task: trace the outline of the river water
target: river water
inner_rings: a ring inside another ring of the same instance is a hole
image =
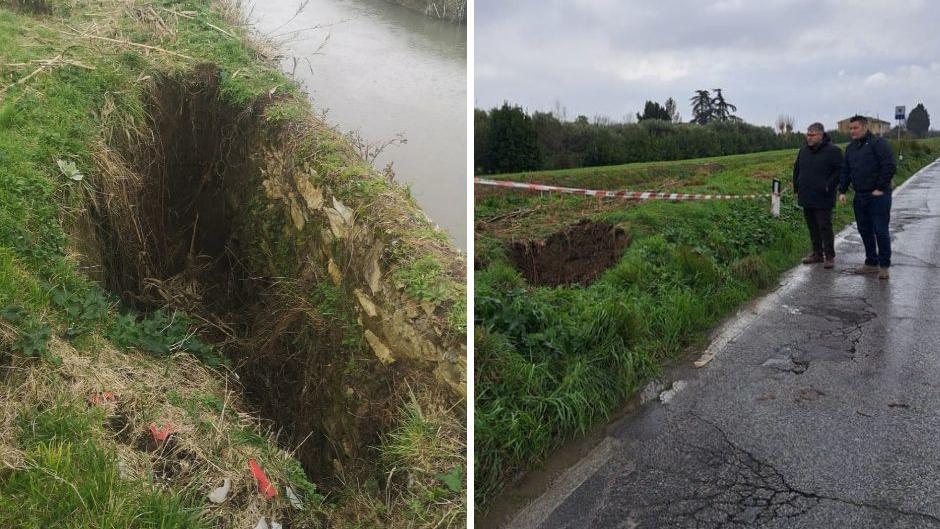
[[[297,15],[301,0],[259,0],[244,7],[257,30],[281,42],[281,52],[287,57],[281,65],[305,85],[318,112],[326,111],[326,120],[344,131],[357,131],[365,141],[378,145],[402,135],[407,142],[390,144],[373,164],[380,170],[391,160],[398,183],[410,186],[412,194],[431,219],[448,232],[457,246],[466,250],[466,162],[467,158],[466,87],[466,26],[436,20],[383,0],[309,0]]]

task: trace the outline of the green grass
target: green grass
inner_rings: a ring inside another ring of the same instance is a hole
[[[454,333],[461,334],[466,332],[467,289],[465,284],[454,280],[444,269],[440,262],[432,256],[426,255],[415,258],[415,256],[401,256],[399,265],[392,273],[392,278],[396,285],[412,298],[421,302],[439,303],[449,301],[447,322]],[[434,238],[447,237],[442,232],[432,231]]]
[[[514,472],[538,465],[555,447],[604,420],[669,361],[705,345],[710,328],[774,282],[780,273],[795,265],[809,247],[803,217],[790,192],[784,195],[780,219],[769,216],[767,201],[609,203],[598,208],[595,198],[498,192],[477,200],[477,220],[495,218],[507,212],[529,212],[510,219],[481,223],[476,259],[483,266],[475,272],[475,364],[476,368],[475,459],[476,504],[484,509]],[[768,193],[771,178],[788,176],[794,152],[783,151],[698,160],[543,173],[537,181],[598,188],[618,188],[640,182],[677,191],[704,190],[726,193]],[[507,241],[543,237],[585,217],[618,225],[627,231],[633,241],[620,260],[589,286],[536,287],[528,284],[509,263],[504,250]],[[905,148],[905,160],[900,163],[896,184],[937,157],[940,145],[936,140]],[[837,208],[834,221],[839,228],[851,221],[851,207]],[[699,170],[704,160],[715,165],[706,173]],[[523,181],[528,175],[511,175]]]
[[[586,185],[602,189],[612,189],[627,185],[649,182],[662,181],[665,176],[674,178],[688,176],[698,172],[706,174],[715,169],[714,165],[720,165],[723,170],[746,169],[752,170],[760,169],[763,164],[775,165],[782,158],[792,159],[796,152],[796,149],[788,149],[719,157],[711,157],[661,162],[645,162],[612,166],[590,167],[571,169],[500,174],[494,177],[503,180],[551,183],[555,185],[574,187]]]
[[[435,302],[443,300],[447,296],[449,285],[441,264],[429,256],[425,256],[412,261],[408,265],[398,268],[393,274],[393,278],[400,288],[404,289],[405,293],[418,300]]]
[[[0,527],[36,528],[59,527],[82,529],[93,527],[156,529],[184,527],[197,529],[206,526],[198,508],[194,507],[193,495],[168,493],[151,484],[134,481],[121,476],[116,453],[97,436],[103,416],[96,411],[59,401],[55,406],[37,410],[21,419],[19,431],[20,443],[26,453],[23,469],[0,476]]]
[[[183,496],[162,491],[153,486],[126,481],[119,476],[114,453],[89,441],[74,443],[53,442],[36,446],[27,453],[27,469],[13,474],[9,479],[0,481],[0,524],[5,527],[34,528],[60,527],[82,529],[92,527],[151,528],[156,529],[184,527],[196,529],[207,526],[201,519],[200,510],[190,506]]]
[[[450,415],[436,411],[424,409],[413,394],[399,408],[396,428],[386,434],[379,452],[393,478],[396,471],[407,474],[402,478],[409,483],[400,502],[406,518],[427,527],[445,526],[460,522],[466,518],[464,498],[466,494],[465,449],[461,441],[465,432],[461,424]]]

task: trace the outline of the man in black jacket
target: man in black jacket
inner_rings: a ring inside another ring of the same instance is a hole
[[[842,150],[832,143],[822,124],[817,122],[809,126],[806,135],[806,145],[800,149],[793,167],[793,187],[798,199],[798,203],[803,209],[810,235],[813,251],[802,260],[804,264],[824,262],[824,268],[831,269],[834,265],[834,237],[832,223],[832,210],[835,205],[837,186],[839,182],[843,160]]]
[[[855,273],[862,274],[878,273],[880,279],[888,279],[891,255],[889,227],[891,202],[891,182],[896,170],[896,165],[891,147],[885,139],[875,136],[869,131],[867,118],[861,116],[855,116],[850,119],[849,133],[853,140],[846,149],[839,188],[839,201],[844,204],[846,200],[845,194],[850,183],[855,191],[853,206],[858,229],[864,245],[866,256],[864,265],[855,269]]]

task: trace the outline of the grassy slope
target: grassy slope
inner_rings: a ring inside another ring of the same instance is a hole
[[[327,519],[339,526],[373,526],[381,524],[456,525],[463,516],[461,478],[435,478],[434,471],[462,460],[463,446],[451,446],[452,436],[440,436],[441,429],[454,429],[447,418],[427,416],[416,402],[402,403],[397,428],[388,435],[380,450],[385,465],[422,475],[419,486],[390,499],[375,482],[349,488],[355,493],[324,499],[289,454],[280,449],[219,375],[192,357],[192,353],[214,365],[219,360],[210,347],[191,336],[185,316],[117,317],[117,303],[77,268],[67,229],[93,191],[87,180],[68,180],[56,161],[73,162],[82,175],[91,175],[93,151],[104,138],[137,128],[145,119],[142,97],[149,75],[185,72],[200,60],[216,62],[223,72],[220,92],[229,104],[247,104],[257,97],[276,92],[284,97],[266,110],[270,122],[294,118],[309,110],[297,86],[266,63],[217,1],[108,2],[0,1],[0,141],[0,505],[0,527],[148,527],[253,526],[262,514],[301,526],[318,526]],[[155,465],[166,463],[127,444],[121,436],[168,418],[179,430],[179,444],[192,455],[191,472],[177,471],[167,478]],[[438,298],[442,289],[458,300],[463,287],[445,282],[437,264],[429,274],[419,251],[414,263],[404,261],[396,273],[419,297],[430,282]],[[264,501],[247,471],[246,459],[255,457],[282,490],[275,502]],[[233,500],[220,507],[207,503],[205,494],[225,477],[233,478]],[[320,146],[326,163],[336,163],[339,178],[361,174],[365,169],[340,167],[344,156],[330,157],[329,142],[341,143],[330,130]],[[333,183],[338,195],[354,204],[368,180]],[[287,483],[305,500],[302,512],[291,508],[282,491]],[[118,404],[89,405],[88,396],[103,391],[115,392]],[[121,40],[124,44],[75,36],[75,30]],[[49,7],[41,15],[28,11],[31,6]],[[430,229],[417,240],[438,237]],[[166,50],[145,50],[130,41]],[[462,308],[455,306],[457,332]],[[39,61],[59,59],[46,67]]]
[[[780,273],[796,264],[809,245],[802,216],[790,192],[784,195],[781,219],[775,220],[768,214],[766,201],[668,203],[653,201],[639,204],[563,195],[487,192],[476,203],[476,342],[475,475],[478,506],[484,506],[514,472],[536,464],[565,439],[583,432],[604,418],[659,370],[663,362],[704,345],[709,328],[759,292],[773,285]],[[717,158],[525,174],[504,175],[508,179],[603,189],[702,191],[729,193],[768,193],[772,177],[783,178],[785,191],[789,191],[788,177],[795,151],[779,151]],[[627,229],[633,242],[620,261],[589,287],[531,287],[508,262],[503,248],[509,240],[542,238],[582,218],[607,221]],[[933,154],[920,150],[913,157],[908,146],[896,183],[936,158],[940,141],[927,140]],[[835,224],[840,228],[851,221],[851,207],[836,210]]]

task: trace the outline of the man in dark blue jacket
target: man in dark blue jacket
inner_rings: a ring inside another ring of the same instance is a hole
[[[858,229],[864,245],[866,256],[864,265],[856,268],[854,273],[863,274],[878,273],[880,279],[888,279],[891,255],[889,227],[892,189],[891,181],[896,171],[896,165],[891,147],[885,139],[875,136],[868,130],[868,120],[862,116],[855,116],[850,119],[849,135],[853,140],[846,148],[839,189],[839,201],[844,204],[846,200],[845,194],[850,183],[855,191],[853,206]]]
[[[806,135],[806,145],[800,149],[793,167],[793,187],[798,199],[798,203],[803,209],[810,235],[813,251],[802,260],[804,264],[824,262],[824,268],[831,269],[834,265],[834,237],[832,223],[832,210],[835,205],[837,188],[840,178],[843,159],[842,151],[832,143],[822,124],[817,122],[808,127]]]

